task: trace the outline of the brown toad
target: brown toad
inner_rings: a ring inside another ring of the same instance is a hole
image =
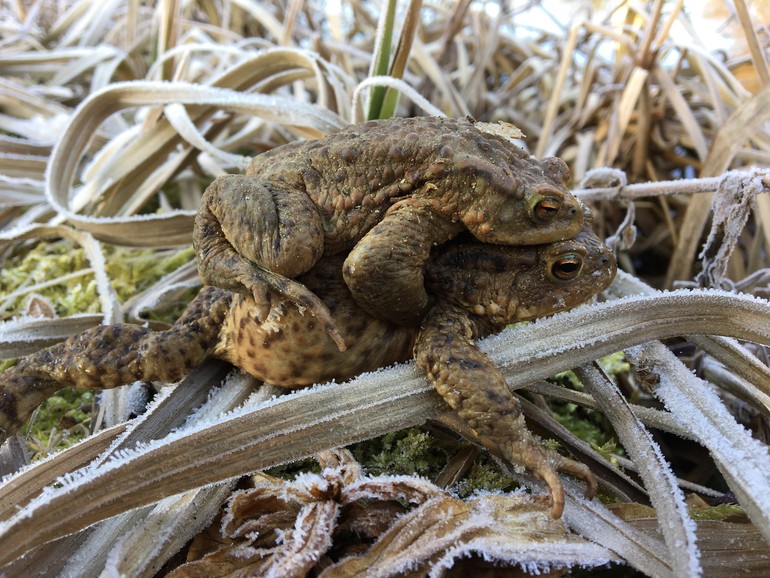
[[[473,120],[431,117],[373,121],[349,127],[324,139],[287,144],[255,157],[245,175],[219,176],[205,192],[195,224],[194,239],[200,274],[205,283],[255,296],[260,321],[268,313],[270,291],[308,309],[335,339],[341,350],[344,346],[322,302],[306,288],[291,280],[310,270],[320,257],[349,252],[344,265],[344,278],[357,303],[371,315],[401,325],[417,324],[430,306],[424,284],[424,267],[432,248],[468,229],[479,241],[507,245],[534,245],[574,238],[583,225],[580,203],[564,188],[570,172],[564,162],[554,157],[538,161],[506,138],[477,129]]]
[[[575,239],[537,246],[513,247],[480,244],[466,235],[434,249],[426,265],[426,287],[435,300],[421,327],[399,325],[371,317],[354,302],[341,274],[344,255],[325,257],[299,280],[323,300],[348,347],[343,353],[314,316],[305,315],[290,301],[273,298],[266,320],[257,321],[253,298],[206,286],[171,330],[156,333],[134,324],[95,327],[62,343],[26,357],[0,376],[0,426],[7,434],[16,431],[37,405],[60,387],[109,388],[138,381],[177,382],[192,367],[209,356],[226,360],[268,383],[294,388],[333,379],[346,379],[362,372],[414,357],[443,398],[489,450],[507,460],[525,466],[548,483],[553,497],[553,515],[558,518],[563,508],[563,490],[556,471],[566,471],[585,479],[592,494],[596,483],[587,467],[543,448],[525,427],[518,401],[508,389],[498,368],[474,345],[474,340],[498,331],[510,323],[546,315],[572,307],[593,297],[610,283],[615,273],[614,257],[589,228],[588,222]]]

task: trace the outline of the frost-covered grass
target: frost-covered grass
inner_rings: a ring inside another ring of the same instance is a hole
[[[529,386],[527,413],[540,432],[592,466],[612,512],[571,493],[565,516],[568,525],[649,575],[711,575],[720,562],[707,548],[699,554],[685,502],[691,492],[715,504],[732,498],[704,485],[716,475],[724,478],[761,538],[770,539],[766,445],[760,440],[770,414],[767,302],[747,296],[769,297],[770,157],[767,13],[762,3],[726,2],[724,34],[734,39],[731,53],[714,52],[687,15],[699,2],[610,3],[590,9],[577,1],[553,16],[547,30],[531,25],[544,17],[539,3],[511,3],[498,12],[480,2],[401,4],[390,23],[374,3],[294,2],[223,3],[53,2],[0,3],[0,216],[3,266],[0,275],[0,348],[9,359],[100,322],[171,320],[197,284],[190,244],[192,219],[202,191],[216,175],[241,170],[249,156],[299,138],[314,138],[368,117],[437,113],[519,125],[533,154],[562,156],[572,168],[575,192],[592,205],[596,231],[614,239],[623,273],[604,297],[613,300],[507,332],[483,345],[501,365],[513,389]],[[22,474],[29,495],[21,499],[12,483],[0,487],[5,564],[33,544],[78,530],[105,515],[82,495],[109,497],[111,514],[145,504],[171,492],[196,491],[146,520],[177,520],[157,535],[180,534],[165,548],[147,550],[146,568],[158,568],[185,543],[185,520],[204,510],[213,516],[229,489],[195,490],[196,479],[212,483],[253,470],[253,462],[232,465],[233,454],[258,442],[259,468],[422,421],[439,407],[419,376],[402,367],[361,377],[336,398],[331,388],[318,388],[230,413],[251,388],[213,392],[208,402],[218,407],[170,436],[155,421],[177,403],[187,411],[182,392],[165,392],[123,435],[146,444],[136,451],[119,444],[121,459],[91,464],[87,474],[33,497],[57,475],[84,466],[120,434],[110,429]],[[471,495],[477,483],[500,490],[507,479],[538,486],[515,471],[510,478],[466,457],[466,445],[444,441],[437,452],[418,430],[359,450],[380,468],[395,460],[423,475],[451,478],[471,470],[457,489]],[[78,554],[67,562],[44,547],[33,555],[39,568],[88,566],[94,575],[126,558],[106,530],[69,540]],[[120,423],[125,417],[119,391],[103,395],[94,420],[84,414],[66,417],[81,423]],[[603,426],[586,442],[563,429],[547,407],[577,409],[559,417],[568,425],[578,413]],[[664,539],[621,517],[637,503],[654,503]],[[632,346],[632,367],[619,360],[609,381],[592,362],[596,357]],[[277,408],[308,411],[286,431],[260,429]],[[676,435],[708,448],[689,469],[677,454]],[[576,366],[585,386],[567,390],[543,379]],[[63,427],[37,417],[49,434],[32,433],[28,441],[46,451]],[[150,544],[154,534],[131,517],[126,544]],[[204,390],[224,377],[209,364],[190,378]],[[762,549],[744,549],[744,565],[762,575]],[[615,435],[632,439],[621,456],[609,453]],[[724,291],[657,293],[679,285]],[[520,562],[532,570],[559,564],[552,559]],[[677,361],[656,342],[661,338],[682,356]],[[332,414],[341,420],[332,429],[320,427]],[[466,519],[492,515],[488,506]],[[446,469],[432,460],[447,453]],[[269,445],[279,433],[285,446]]]

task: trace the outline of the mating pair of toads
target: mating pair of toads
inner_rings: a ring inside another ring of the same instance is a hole
[[[565,163],[553,157],[538,162],[507,139],[469,120],[415,117],[355,125],[327,138],[281,146],[254,159],[245,175],[218,177],[205,192],[195,225],[194,240],[200,273],[207,285],[170,330],[155,333],[136,325],[100,326],[24,358],[0,378],[0,428],[14,433],[39,403],[61,387],[110,388],[138,381],[175,382],[206,357],[220,358],[269,383],[293,388],[338,379],[414,357],[441,395],[491,452],[512,463],[523,465],[548,484],[552,497],[552,516],[560,517],[565,499],[556,471],[568,472],[585,480],[591,495],[597,483],[587,467],[543,447],[526,428],[519,405],[496,366],[475,346],[474,340],[501,330],[508,324],[550,314],[579,305],[603,290],[615,276],[615,258],[591,230],[589,214],[565,187],[569,175]]]

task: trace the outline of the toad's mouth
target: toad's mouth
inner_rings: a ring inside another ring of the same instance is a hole
[[[562,299],[558,299],[548,303],[541,303],[529,306],[519,306],[517,313],[519,320],[523,321],[550,316],[557,313],[574,308],[576,304],[571,305],[567,303]]]

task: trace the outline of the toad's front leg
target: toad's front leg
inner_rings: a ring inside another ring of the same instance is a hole
[[[465,228],[461,222],[453,222],[429,202],[409,197],[394,204],[388,211],[382,221],[376,224],[355,246],[346,259],[343,268],[343,276],[357,305],[374,317],[400,325],[417,325],[430,307],[429,298],[424,286],[425,265],[434,246],[442,244],[456,236]]]
[[[415,346],[415,356],[418,366],[424,370],[440,394],[457,413],[478,435],[482,444],[499,457],[526,467],[549,486],[552,498],[552,517],[560,518],[565,503],[563,487],[557,475],[559,471],[573,474],[587,482],[586,496],[592,497],[596,490],[596,479],[585,464],[571,460],[543,447],[526,427],[519,403],[508,388],[501,373],[488,357],[473,344],[474,330],[473,323],[464,311],[452,305],[438,303],[426,318]]]
[[[265,319],[270,310],[271,294],[276,294],[291,301],[317,318],[341,350],[345,349],[344,341],[334,325],[328,309],[316,295],[292,279],[310,270],[322,255],[324,246],[324,233],[322,221],[316,207],[304,191],[292,191],[250,176],[238,175],[226,175],[217,178],[205,191],[195,222],[193,237],[200,275],[205,283],[247,295],[252,295],[258,305],[255,311],[260,322]]]

